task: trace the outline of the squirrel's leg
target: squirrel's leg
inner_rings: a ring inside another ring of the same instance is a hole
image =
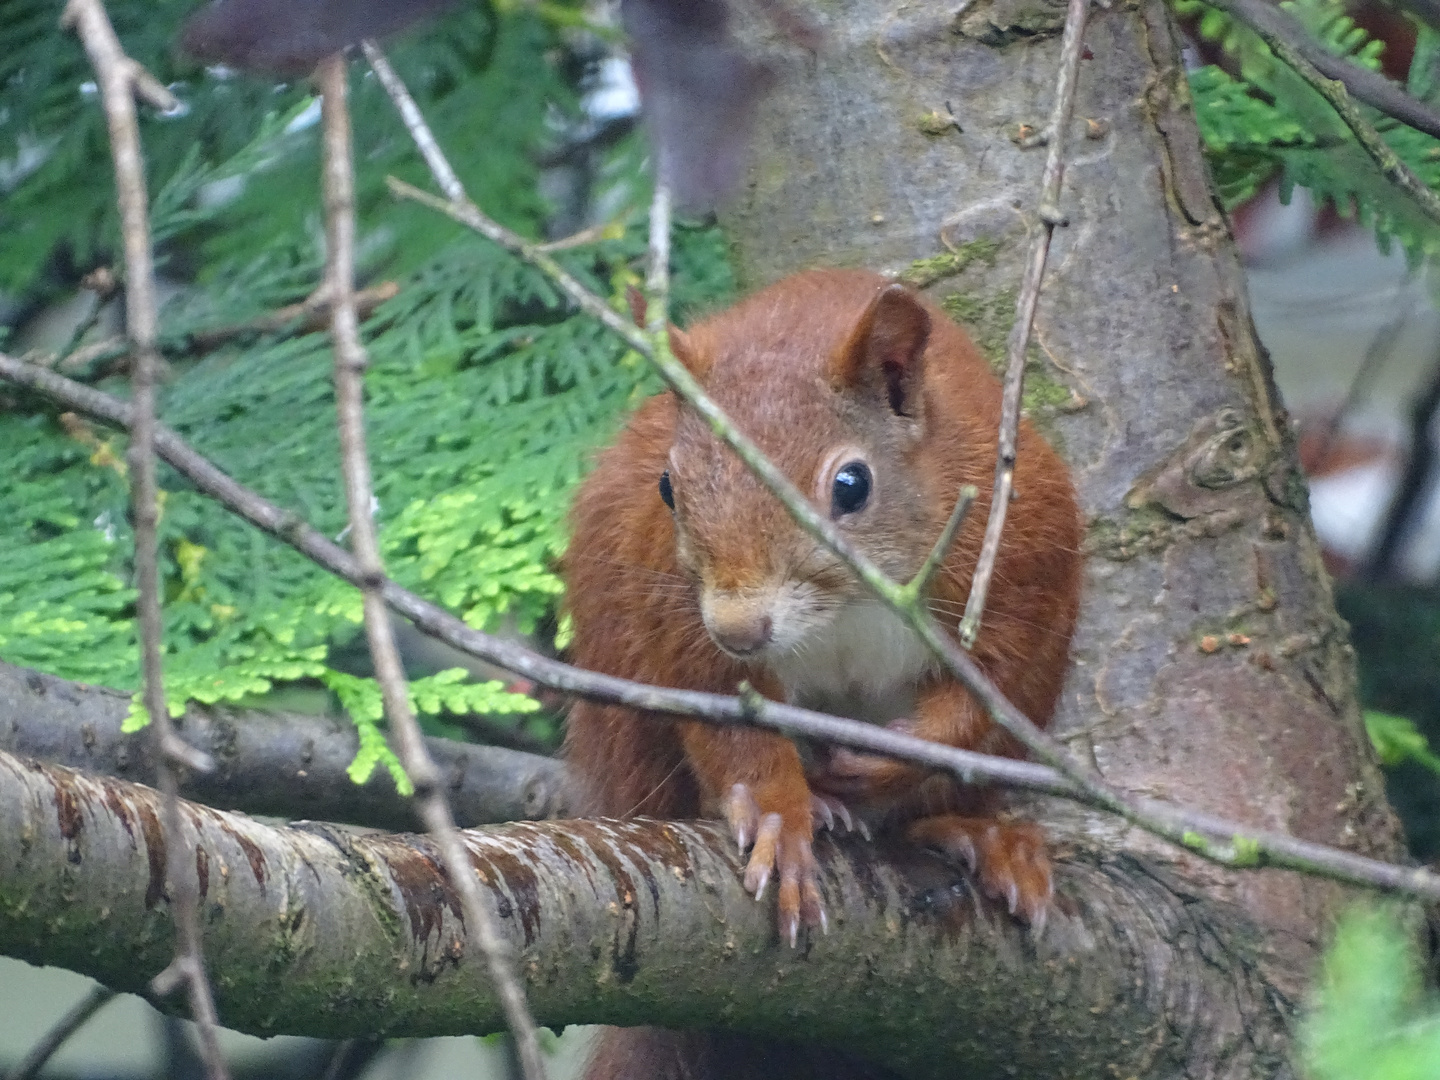
[[[688,763],[701,788],[706,806],[722,809],[741,850],[751,850],[744,877],[745,888],[759,899],[773,874],[778,880],[778,910],[780,935],[795,945],[800,925],[826,927],[825,914],[818,887],[818,870],[812,850],[812,801],[797,749],[787,738],[767,732],[721,728],[692,722],[683,725],[682,738]]]
[[[890,805],[894,820],[908,821],[904,833],[911,841],[963,860],[976,872],[983,892],[1008,904],[1010,911],[1038,927],[1042,926],[1052,893],[1050,867],[1042,830],[1032,823],[1010,822],[988,815],[985,795],[947,782],[926,782],[929,770],[893,759],[840,749],[832,752],[820,770],[811,773],[811,782],[818,790],[857,802]],[[916,716],[892,722],[889,727],[953,747],[1019,757],[1019,744],[990,720],[966,689],[956,681],[944,679],[927,686],[917,697]]]
[[[959,748],[1018,757],[1018,748],[1012,739],[994,725],[960,682],[946,678],[931,682],[918,692],[914,716],[893,720],[887,728]],[[811,774],[813,785],[824,793],[855,802],[886,802],[916,789],[930,770],[888,757],[835,748]]]

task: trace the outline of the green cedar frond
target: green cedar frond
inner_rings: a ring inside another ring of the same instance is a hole
[[[1203,67],[1189,74],[1196,112],[1221,199],[1228,208],[1246,200],[1271,177],[1278,176],[1284,201],[1296,185],[1308,188],[1318,202],[1330,202],[1342,216],[1353,217],[1374,231],[1383,250],[1397,240],[1413,262],[1440,252],[1440,231],[1403,192],[1386,180],[1323,98],[1290,69],[1276,59],[1254,33],[1229,16],[1191,0],[1177,0],[1178,10],[1201,13],[1199,27],[1203,36],[1218,41],[1240,69],[1238,80],[1215,67]],[[1338,0],[1294,0],[1282,5],[1302,22],[1328,50],[1375,70],[1384,44],[1373,40],[1351,20]],[[1359,107],[1401,159],[1430,187],[1440,186],[1440,142],[1363,106]],[[1423,96],[1433,90],[1436,46],[1434,32],[1422,27],[1410,77],[1410,90]]]

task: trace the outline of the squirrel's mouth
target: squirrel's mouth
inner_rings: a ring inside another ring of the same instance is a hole
[[[701,598],[701,613],[708,634],[719,648],[733,658],[746,661],[765,660],[793,652],[825,620],[803,586],[788,582],[777,586],[771,585],[730,590],[710,589],[703,592]]]

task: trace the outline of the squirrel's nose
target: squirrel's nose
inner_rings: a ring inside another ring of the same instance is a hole
[[[744,657],[758,652],[771,642],[773,634],[773,622],[765,604],[757,603],[754,599],[720,595],[707,596],[703,605],[704,622],[710,635],[721,648],[733,655]]]

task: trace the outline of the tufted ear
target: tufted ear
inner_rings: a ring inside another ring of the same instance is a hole
[[[710,367],[709,362],[695,346],[690,337],[671,323],[668,334],[671,352],[690,372],[698,380],[703,380]],[[633,321],[641,330],[646,329],[647,300],[639,289],[632,285],[627,288],[627,300]]]
[[[874,396],[885,403],[895,415],[914,417],[920,416],[925,352],[931,326],[930,315],[911,291],[899,284],[890,284],[881,290],[870,303],[845,341],[832,356],[829,369],[831,385],[838,390]]]

